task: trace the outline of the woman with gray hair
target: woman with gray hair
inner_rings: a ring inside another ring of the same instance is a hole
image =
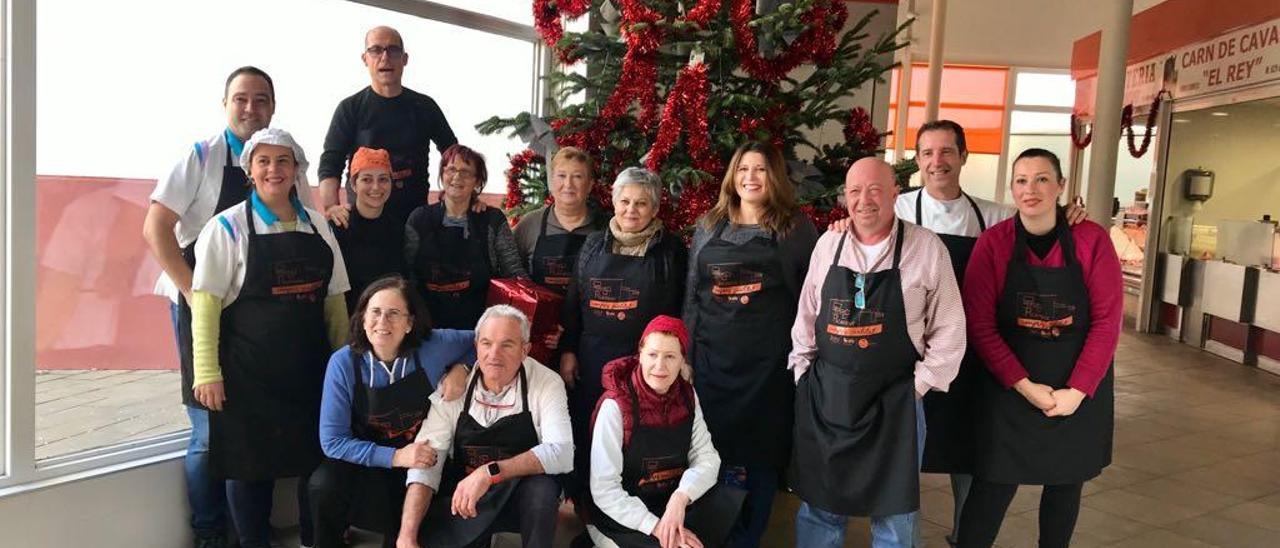
[[[634,166],[624,170],[617,177],[612,188],[614,215],[607,230],[590,235],[581,249],[574,277],[567,290],[562,317],[564,332],[561,341],[560,373],[569,389],[569,406],[577,447],[589,447],[590,421],[593,410],[602,393],[601,376],[604,365],[612,360],[635,353],[640,335],[649,321],[657,315],[679,315],[684,289],[683,273],[687,267],[687,251],[680,236],[664,230],[662,221],[657,217],[663,184],[657,174]],[[576,451],[575,472],[583,479],[589,470],[589,451]],[[580,499],[588,493],[584,479],[570,483],[569,494]]]

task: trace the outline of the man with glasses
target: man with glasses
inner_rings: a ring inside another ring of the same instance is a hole
[[[813,253],[792,330],[793,348],[788,361],[797,381],[796,412],[790,483],[803,501],[796,516],[797,546],[843,547],[848,516],[870,516],[873,547],[911,547],[919,502],[919,461],[924,442],[924,420],[921,399],[929,390],[946,391],[957,371],[965,349],[965,321],[961,298],[946,248],[935,233],[898,219],[893,208],[899,194],[892,167],[877,158],[866,158],[855,163],[847,173],[843,196],[851,221],[848,232],[828,232],[819,239]]]
[[[440,152],[458,142],[439,106],[432,98],[404,87],[402,82],[403,72],[409,58],[399,32],[389,27],[381,26],[367,31],[361,57],[371,77],[370,86],[343,100],[335,110],[326,138],[318,169],[320,181],[320,205],[329,219],[339,226],[347,225],[349,209],[339,205],[338,188],[345,164],[358,147],[388,150],[392,165],[392,190],[384,211],[402,223],[413,209],[425,203],[429,191],[428,168],[429,143],[433,142]],[[348,188],[348,204],[355,203],[352,191]]]

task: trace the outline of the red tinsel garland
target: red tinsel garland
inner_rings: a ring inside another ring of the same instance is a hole
[[[1092,138],[1092,128],[1090,127],[1086,132],[1083,137],[1077,137],[1077,128],[1081,125],[1079,120],[1075,113],[1072,113],[1070,117],[1070,138],[1074,146],[1078,149],[1083,149],[1090,145]]]
[[[658,171],[674,148],[682,130],[687,130],[686,143],[696,168],[713,174],[719,170],[719,161],[711,150],[706,108],[708,88],[707,66],[700,62],[685,67],[680,72],[669,93],[655,140],[648,154],[646,165],[652,171]]]
[[[832,57],[837,45],[836,35],[842,29],[848,14],[843,2],[839,0],[818,0],[811,9],[801,16],[801,21],[808,26],[785,52],[772,59],[765,59],[759,53],[758,41],[749,24],[755,13],[755,0],[735,0],[730,12],[730,20],[741,65],[751,75],[759,79],[770,82],[781,80],[788,72],[809,60],[821,65],[828,63]]]
[[[557,48],[557,44],[563,36],[564,31],[561,20],[562,14],[571,18],[577,18],[585,14],[590,8],[591,0],[533,0],[533,15],[535,28],[549,48],[556,52],[562,63],[571,64],[579,58],[573,48]]]
[[[879,149],[881,136],[879,132],[875,127],[867,110],[861,107],[856,107],[850,111],[850,118],[843,129],[843,133],[847,143],[857,151],[872,152]]]
[[[530,148],[510,157],[509,168],[504,172],[507,180],[507,190],[504,208],[510,210],[520,205],[524,199],[521,181],[526,170],[531,163],[543,161],[543,157],[537,154]]]
[[[1145,155],[1151,143],[1155,126],[1155,121],[1162,98],[1158,93],[1148,110],[1144,134],[1141,146],[1135,146],[1135,133],[1133,129],[1133,105],[1127,105],[1122,112],[1121,124],[1126,133],[1128,150],[1135,159]]]

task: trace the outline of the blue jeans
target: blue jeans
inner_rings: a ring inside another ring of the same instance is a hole
[[[829,547],[838,548],[844,546],[848,516],[831,513],[802,502],[796,515],[796,546],[809,547]],[[908,513],[884,516],[871,516],[871,524],[872,548],[910,548],[914,545],[915,527],[918,511]],[[918,464],[922,458],[926,426],[921,400],[917,398],[915,402],[916,411],[917,453]]]
[[[729,474],[722,472],[722,482],[747,490],[744,501],[737,519],[729,532],[727,546],[731,548],[755,548],[760,546],[760,541],[768,525],[779,482],[779,470],[772,466],[744,466],[746,476],[745,481],[728,478],[735,467],[725,466]]]
[[[187,406],[187,412],[191,426],[191,431],[184,463],[188,500],[191,511],[190,525],[196,537],[202,538],[225,535],[226,529],[227,504],[224,482],[212,477],[210,469],[209,444],[209,412],[203,409]],[[178,335],[178,305],[171,302],[170,310],[176,343]]]

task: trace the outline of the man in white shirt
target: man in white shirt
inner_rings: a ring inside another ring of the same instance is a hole
[[[232,71],[226,80],[223,102],[227,117],[227,127],[210,138],[196,142],[170,171],[158,180],[144,221],[143,234],[154,257],[164,271],[155,285],[155,293],[171,300],[171,317],[179,347],[182,380],[181,393],[192,427],[185,463],[189,502],[192,509],[191,525],[196,537],[196,546],[223,546],[226,527],[225,493],[221,482],[214,481],[208,470],[208,412],[192,396],[192,371],[189,303],[193,278],[194,244],[203,227],[216,214],[244,200],[249,190],[249,182],[238,161],[245,142],[257,131],[269,125],[275,108],[273,83],[269,75],[257,67],[245,66]],[[304,186],[298,189],[300,199],[306,204],[309,194]]]
[[[487,309],[478,322],[476,334],[477,365],[473,371],[464,397],[450,402],[443,399],[439,391],[432,396],[431,409],[415,441],[429,443],[441,457],[429,468],[409,470],[398,547],[487,545],[493,532],[520,531],[524,547],[550,547],[553,541],[560,494],[559,482],[552,476],[572,471],[574,450],[564,385],[559,375],[528,356],[530,325],[523,313],[507,305],[497,305]]]

